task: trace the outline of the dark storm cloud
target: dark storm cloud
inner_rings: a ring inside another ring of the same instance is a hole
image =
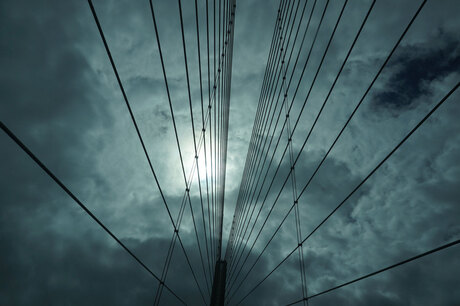
[[[433,48],[432,44],[417,46],[418,45],[403,48],[400,53],[398,58],[391,64],[396,71],[386,85],[388,91],[375,94],[375,98],[377,105],[382,105],[389,108],[409,108],[418,96],[428,93],[428,88],[424,88],[426,84],[438,78],[442,78],[457,70],[460,64],[460,59],[457,41],[451,37],[444,35],[440,32],[438,41],[441,45]]]

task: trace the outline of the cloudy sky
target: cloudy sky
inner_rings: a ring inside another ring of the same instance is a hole
[[[86,1],[0,1],[0,118],[69,188],[97,216],[156,274],[160,276],[173,229],[149,168],[87,2]],[[443,244],[460,238],[460,109],[460,94],[456,91],[421,127],[308,241],[304,249],[308,291],[313,294]],[[158,283],[116,243],[2,131],[0,135],[0,305],[152,305]],[[460,79],[458,0],[428,1],[319,171],[299,201],[302,237],[313,230]],[[148,1],[94,0],[94,5],[172,214],[177,216],[185,189]],[[279,1],[246,0],[237,2],[235,29],[224,221],[224,252],[231,225],[268,56]],[[318,165],[422,1],[377,1],[313,132],[296,165],[297,189],[301,189]],[[309,305],[459,305],[460,247],[452,248],[309,301]],[[155,0],[155,8],[171,94],[186,171],[191,170],[194,154],[177,2]],[[371,3],[359,0],[348,3],[293,137],[293,152],[298,153]],[[296,253],[243,302],[247,305],[281,305],[300,299],[302,294]],[[237,302],[297,245],[294,214],[290,215],[232,301]],[[330,1],[290,114],[293,121],[297,118],[344,2]],[[203,304],[181,250],[176,246],[166,283],[190,305]],[[195,118],[201,118],[194,1],[183,2]],[[286,185],[244,268],[248,269],[293,204],[291,184]],[[287,97],[292,97],[326,2],[317,0],[304,46],[294,45],[294,54],[301,53]],[[189,209],[185,211],[180,234],[202,287],[206,289]],[[290,166],[286,157],[271,189],[261,191],[268,196],[255,229],[256,233],[280,190]],[[271,178],[289,137],[284,133],[267,177]],[[198,187],[191,185],[193,210],[200,211]],[[172,306],[179,302],[165,290],[161,302]],[[314,1],[310,0],[300,30],[302,34]],[[200,17],[204,17],[204,1],[200,1]],[[249,205],[260,207],[263,198]],[[281,124],[274,133],[278,138]]]

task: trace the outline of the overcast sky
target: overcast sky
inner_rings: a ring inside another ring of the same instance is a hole
[[[97,216],[156,274],[160,276],[173,229],[149,168],[87,2],[2,0],[0,4],[0,118],[69,188]],[[410,139],[308,241],[304,249],[308,291],[313,294],[451,241],[460,238],[460,94],[456,91]],[[158,283],[116,243],[2,131],[0,135],[0,305],[152,305]],[[312,230],[460,80],[459,1],[431,0],[426,4],[316,176],[299,201],[303,238]],[[177,215],[185,189],[148,1],[94,0],[94,5],[173,217]],[[224,221],[224,252],[232,220],[279,4],[276,0],[237,0],[235,28]],[[378,1],[296,166],[297,189],[301,189],[317,166],[422,1]],[[460,246],[452,248],[309,301],[311,305],[458,305],[460,301]],[[177,1],[155,1],[155,9],[186,172],[191,169],[194,153]],[[293,151],[297,155],[371,3],[367,0],[349,1],[293,137]],[[297,252],[244,301],[246,305],[281,305],[302,298]],[[297,245],[294,214],[290,215],[231,303],[237,302]],[[344,2],[330,1],[291,112],[292,121],[297,117]],[[166,283],[190,305],[203,304],[181,250],[176,246]],[[201,120],[194,1],[183,1],[195,120]],[[245,267],[251,265],[293,203],[291,185],[287,183]],[[203,290],[205,285],[189,208],[185,211],[180,233]],[[293,79],[296,86],[326,1],[318,0]],[[282,159],[281,168],[268,195],[261,218],[265,218],[289,170],[289,159]],[[288,139],[284,133],[268,176],[272,175]],[[193,209],[199,213],[200,203],[196,182],[191,187]],[[164,290],[161,304],[174,305],[179,302]],[[314,1],[309,0],[301,27],[303,32]],[[204,1],[200,0],[200,27],[205,27]],[[202,54],[205,41],[202,31]]]

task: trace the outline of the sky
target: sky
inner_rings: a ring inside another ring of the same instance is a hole
[[[87,1],[45,1],[1,0],[0,5],[0,119],[66,184],[71,191],[157,275],[161,274],[173,229],[143,152],[92,15]],[[313,294],[460,238],[460,120],[460,95],[457,90],[304,245],[308,293]],[[108,235],[4,133],[0,134],[0,305],[152,305],[158,283]],[[458,0],[427,2],[299,202],[302,237],[310,233],[442,98],[458,83],[460,62]],[[94,5],[160,183],[173,216],[177,216],[185,189],[148,1],[94,0]],[[279,0],[237,0],[234,41],[223,238],[225,251],[263,81]],[[300,190],[314,171],[411,19],[422,1],[377,1],[320,118],[296,164],[296,188]],[[456,246],[309,301],[309,305],[459,305],[460,248]],[[167,75],[186,171],[191,170],[194,154],[177,2],[155,0],[155,8]],[[297,155],[371,3],[367,0],[349,0],[292,138],[293,150]],[[244,301],[243,305],[283,305],[302,298],[297,253],[291,257]],[[291,213],[231,302],[235,304],[297,245],[294,214]],[[290,113],[292,120],[297,119],[344,1],[330,1]],[[194,1],[183,1],[183,8],[194,116],[201,119]],[[166,283],[191,306],[203,303],[181,250],[176,246]],[[253,263],[293,203],[291,183],[285,186],[244,268]],[[280,157],[289,137],[284,133],[268,175],[270,179],[278,162],[281,169],[269,191],[264,185],[267,200],[254,231],[258,231],[289,171],[289,160]],[[317,0],[304,46],[294,45],[294,55],[301,51],[297,68],[293,70],[293,86],[288,91],[289,103],[300,76],[326,1]],[[185,211],[180,234],[202,288],[206,289],[189,208]],[[195,212],[200,210],[199,192],[195,182],[191,187],[191,200]],[[179,302],[165,290],[160,304],[175,305]],[[200,27],[205,28],[204,1],[199,1]],[[301,27],[303,32],[314,1],[309,0]],[[252,204],[258,209],[261,199]],[[271,136],[257,135],[263,140]]]

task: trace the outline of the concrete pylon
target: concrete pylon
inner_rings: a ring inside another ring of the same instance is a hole
[[[227,264],[225,260],[218,260],[216,263],[213,283],[212,288],[211,301],[210,306],[224,306],[225,291],[226,275]]]

